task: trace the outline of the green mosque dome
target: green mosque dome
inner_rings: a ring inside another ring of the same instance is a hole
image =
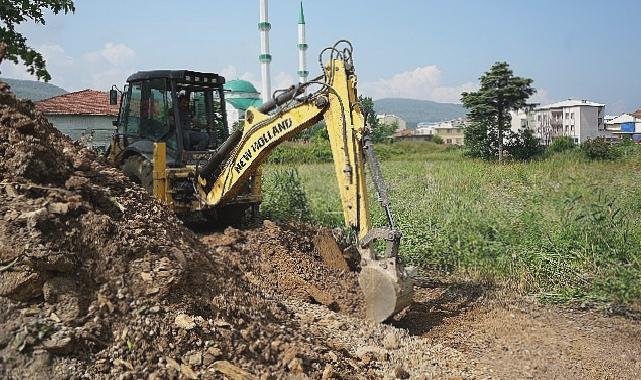
[[[227,93],[226,96],[227,101],[238,110],[243,111],[252,106],[256,107],[262,104],[259,93],[251,82],[238,79],[229,81],[224,84],[224,89]]]

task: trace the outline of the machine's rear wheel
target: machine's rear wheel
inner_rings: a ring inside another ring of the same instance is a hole
[[[139,155],[134,155],[125,159],[123,164],[121,167],[122,171],[133,181],[137,183],[151,194],[153,194],[153,166],[151,162],[145,158]]]

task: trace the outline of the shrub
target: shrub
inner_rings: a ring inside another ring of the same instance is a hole
[[[561,136],[552,140],[551,144],[547,148],[547,153],[559,153],[571,150],[575,148],[575,144],[573,139],[568,136]]]
[[[530,129],[521,129],[518,133],[513,133],[510,137],[505,148],[512,158],[523,161],[532,159],[540,155],[544,151],[538,139],[534,137]]]
[[[268,219],[288,221],[286,220],[292,220],[309,221],[311,213],[309,203],[297,170],[294,168],[285,170],[276,170],[266,177],[263,187],[264,198],[261,207],[261,213]]]
[[[431,140],[433,143],[441,145],[444,144],[444,141],[442,137],[438,135],[434,135]]]
[[[604,160],[613,159],[619,157],[620,153],[614,146],[601,137],[594,138],[596,139],[585,141],[581,146],[581,150],[587,159],[592,159]]]
[[[465,155],[469,157],[481,158],[486,160],[493,159],[498,156],[498,147],[496,143],[498,140],[495,129],[488,129],[487,125],[480,123],[473,123],[464,129],[464,133]]]

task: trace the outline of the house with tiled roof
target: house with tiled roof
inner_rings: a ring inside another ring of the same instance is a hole
[[[39,101],[35,103],[37,109],[44,114],[51,123],[60,130],[75,140],[80,140],[96,148],[104,148],[108,146],[115,129],[111,122],[117,118],[118,112],[118,106],[110,105],[108,92],[95,91],[87,89],[82,91],[74,92],[61,95]]]

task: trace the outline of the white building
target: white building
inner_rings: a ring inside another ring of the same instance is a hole
[[[544,145],[549,145],[554,138],[561,136],[569,136],[578,144],[597,137],[602,137],[608,139],[612,139],[617,138],[612,133],[606,130],[604,121],[605,113],[605,105],[585,100],[574,100],[570,99],[565,101],[559,102],[536,108],[532,113],[532,117],[528,123],[528,127],[532,129],[534,135],[539,138]]]
[[[395,130],[400,131],[405,129],[407,128],[406,121],[400,117],[395,115],[387,114],[381,114],[383,115],[378,115],[376,116],[379,123],[381,123],[391,125],[395,124],[399,127]]]
[[[532,112],[528,109],[520,109],[516,110],[509,111],[511,118],[511,131],[517,133],[521,130],[528,128],[529,124],[529,120]]]
[[[464,145],[464,137],[465,119],[461,118],[452,120],[434,123],[418,123],[416,130],[416,135],[437,136],[442,137],[444,144],[459,145]]]
[[[641,117],[637,117],[631,114],[624,114],[614,118],[606,122],[606,129],[612,133],[619,138],[629,138],[634,140],[638,142],[641,138]]]

